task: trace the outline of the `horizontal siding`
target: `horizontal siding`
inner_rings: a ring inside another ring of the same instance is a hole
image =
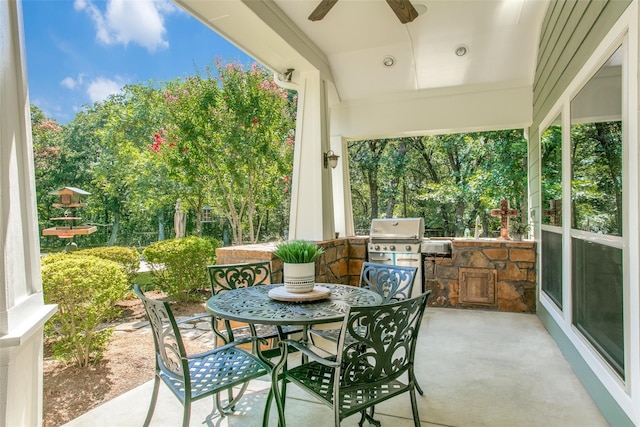
[[[537,64],[541,63],[546,51],[548,53],[548,45],[551,38],[550,34],[555,27],[561,10],[562,10],[565,0],[554,2],[550,2],[545,17],[544,17],[541,29],[540,39],[537,56]],[[538,77],[538,72],[536,69],[535,81]]]
[[[566,88],[566,84],[560,86],[564,76],[571,75],[567,85],[589,57],[593,49],[580,49],[586,41],[587,37],[592,28],[594,23],[602,13],[605,2],[580,2],[573,10],[573,14],[566,17],[566,21],[562,31],[557,34],[558,38],[555,47],[555,52],[550,56],[551,60],[546,64],[534,89],[534,105],[544,106],[552,94],[556,94],[556,98]],[[585,56],[584,51],[589,51]],[[555,100],[551,99],[552,105]],[[560,89],[558,94],[556,88]],[[534,115],[538,112],[534,110]]]
[[[553,69],[554,65],[558,58],[563,52],[563,36],[569,32],[568,29],[573,28],[570,18],[579,19],[582,14],[579,10],[583,10],[588,6],[589,2],[583,2],[579,4],[574,1],[563,1],[556,3],[551,3],[555,5],[554,18],[549,23],[554,27],[545,33],[546,38],[541,38],[540,52],[534,80],[534,92],[536,86],[543,86],[546,79]],[[541,76],[547,77],[543,80]]]
[[[532,136],[541,122],[566,88],[591,55],[599,43],[631,2],[631,0],[618,0],[574,1],[566,1],[552,2],[544,21],[546,26],[541,32],[539,59],[534,84],[534,90],[533,121],[531,131]]]

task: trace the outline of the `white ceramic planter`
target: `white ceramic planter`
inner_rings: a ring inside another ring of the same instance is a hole
[[[285,290],[292,293],[303,293],[312,291],[315,285],[315,262],[298,264],[294,263],[284,263],[283,272]]]

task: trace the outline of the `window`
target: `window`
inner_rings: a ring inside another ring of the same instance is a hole
[[[562,300],[563,293],[562,292],[562,233],[558,233],[554,231],[542,230],[541,235],[541,283],[542,289],[558,307],[562,309],[563,305]]]
[[[623,258],[623,172],[622,167],[623,145],[622,98],[622,51],[620,47],[582,89],[571,102],[571,175],[572,281],[573,323],[576,327],[619,375],[624,379],[624,346],[623,295],[624,283]]]
[[[562,310],[562,271],[563,267],[562,256],[562,190],[562,118],[560,114],[541,135],[541,185],[543,213],[542,218],[543,229],[541,233],[541,285],[543,292]]]
[[[574,323],[578,329],[614,369],[624,379],[623,289],[622,253],[621,249],[576,238],[572,238],[572,245],[573,254],[572,273],[574,285],[573,293]]]
[[[621,50],[619,49],[571,102],[571,137],[572,171],[571,193],[572,201],[572,228],[585,231],[609,235],[622,236],[622,164],[621,79]]]

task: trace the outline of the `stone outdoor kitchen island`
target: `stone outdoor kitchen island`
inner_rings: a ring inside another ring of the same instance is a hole
[[[536,243],[532,241],[516,241],[493,239],[453,239],[451,257],[424,257],[424,283],[426,289],[431,289],[432,293],[428,303],[431,306],[470,308],[475,307],[503,311],[536,313]]]
[[[516,241],[496,239],[455,239],[451,240],[451,254],[444,256],[423,256],[424,270],[422,284],[425,290],[433,290],[427,305],[439,307],[473,308],[515,312],[536,313],[536,241]],[[316,262],[316,282],[358,285],[362,263],[367,260],[367,237],[350,237],[321,242],[318,243],[326,251]],[[282,282],[282,261],[273,255],[274,243],[217,248],[218,264],[264,261],[271,261],[273,283]]]

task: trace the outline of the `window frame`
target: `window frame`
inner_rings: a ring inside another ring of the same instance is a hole
[[[639,223],[637,215],[630,215],[630,206],[639,207],[638,187],[640,183],[638,169],[638,146],[630,144],[632,135],[637,145],[638,119],[631,107],[638,104],[638,80],[631,78],[638,69],[638,23],[636,19],[637,7],[630,7],[605,37],[538,126],[538,153],[541,160],[540,136],[554,121],[558,115],[562,113],[563,177],[563,221],[561,229],[563,236],[563,309],[559,308],[544,292],[539,291],[539,301],[610,393],[629,411],[640,402],[640,394],[637,390],[631,401],[631,384],[640,381],[640,324],[635,324],[631,319],[640,320],[640,306],[630,302],[640,300],[638,281],[640,274],[640,266],[630,261],[639,259],[639,236],[637,232]],[[566,215],[571,215],[571,162],[569,148],[571,127],[570,102],[600,69],[614,52],[622,47],[622,104],[621,119],[623,123],[623,220],[624,236],[605,236],[573,229]],[[624,353],[625,362],[624,381],[573,324],[573,314],[571,273],[572,265],[571,242],[573,238],[586,239],[610,246],[621,248],[623,252],[623,305]],[[542,178],[542,161],[538,165],[540,191],[537,196],[539,209],[546,209],[542,204],[541,182]],[[541,229],[558,232],[558,227],[540,224]]]

